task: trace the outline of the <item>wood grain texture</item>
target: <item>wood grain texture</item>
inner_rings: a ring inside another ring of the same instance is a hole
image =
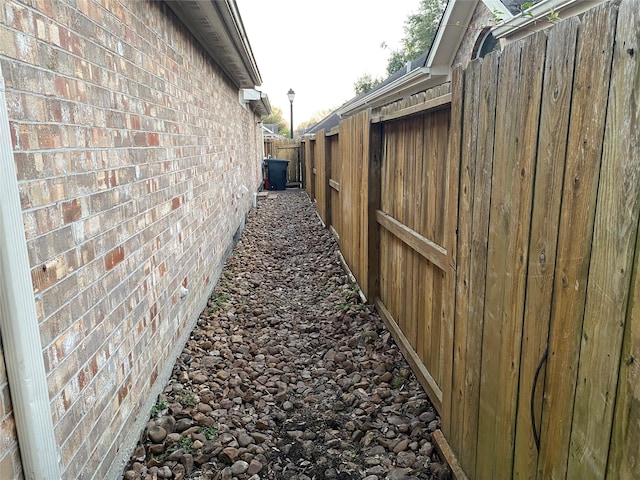
[[[571,110],[558,239],[549,340],[549,355],[546,368],[545,391],[542,418],[540,458],[538,469],[538,479],[562,478],[566,476],[580,348],[593,235],[595,205],[598,187],[603,135],[609,82],[616,12],[609,4],[585,13],[578,31],[572,104]]]
[[[640,95],[640,71],[635,53],[631,56],[628,50],[638,48],[638,33],[640,26],[637,1],[634,10],[630,2],[621,3],[613,51],[613,62],[609,98],[603,105],[607,105],[607,115],[594,224],[593,242],[580,351],[577,386],[571,434],[570,453],[567,475],[575,478],[598,479],[605,476],[613,418],[627,308],[638,226],[640,194],[640,133],[638,129],[640,117],[637,100]],[[611,33],[615,32],[613,23]]]
[[[524,317],[519,381],[521,393],[518,397],[518,415],[516,423],[514,478],[535,478],[539,454],[534,439],[531,415],[531,396],[535,387],[536,392],[534,416],[537,422],[535,427],[539,433],[544,383],[544,368],[534,387],[534,376],[547,348],[554,276],[558,228],[567,140],[575,54],[575,46],[579,21],[575,18],[565,22],[563,28],[552,29],[548,37],[539,129],[533,204],[529,245],[530,252],[527,276],[526,304]]]

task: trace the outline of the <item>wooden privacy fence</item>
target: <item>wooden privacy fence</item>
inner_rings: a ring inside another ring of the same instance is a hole
[[[375,303],[440,414],[444,433],[465,473],[471,478],[640,479],[640,289],[638,234],[640,211],[640,0],[624,0],[611,2],[527,38],[452,73],[452,82],[376,113],[365,112],[343,120],[336,131],[320,133],[305,142],[305,167],[310,170],[306,190],[316,200],[320,217],[335,232],[346,261],[369,300]]]

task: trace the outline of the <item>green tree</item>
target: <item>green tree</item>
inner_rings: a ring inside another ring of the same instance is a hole
[[[382,79],[378,78],[373,78],[368,72],[357,79],[354,85],[354,89],[356,96],[367,93],[370,91],[382,82]]]
[[[282,111],[279,107],[272,106],[272,113],[265,117],[261,119],[264,124],[278,124],[278,133],[285,136],[289,136],[289,126],[286,119],[285,119]]]
[[[445,7],[448,0],[421,0],[419,9],[416,13],[409,15],[405,22],[404,29],[405,35],[402,41],[402,48],[392,51],[387,66],[387,73],[390,75],[399,70],[409,61],[414,59],[429,49],[432,43]],[[382,48],[386,48],[385,43]]]
[[[325,109],[314,112],[312,116],[309,119],[299,123],[297,127],[299,131],[311,127],[331,114],[337,108],[331,108],[329,109]]]

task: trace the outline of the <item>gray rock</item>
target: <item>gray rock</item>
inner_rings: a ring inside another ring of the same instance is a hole
[[[167,435],[167,431],[163,428],[159,426],[154,426],[147,431],[147,436],[151,442],[157,444],[162,443],[166,439]]]
[[[243,474],[248,471],[249,465],[250,464],[243,460],[237,460],[231,467],[231,471],[234,476],[238,475]]]

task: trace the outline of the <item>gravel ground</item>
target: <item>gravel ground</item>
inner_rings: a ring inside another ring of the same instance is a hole
[[[122,478],[127,479],[285,479],[294,480],[351,479],[384,480],[450,478],[448,468],[438,457],[431,442],[431,433],[440,426],[437,414],[375,310],[361,302],[338,260],[336,243],[332,235],[322,227],[306,194],[298,189],[270,194],[249,214],[246,227],[207,305],[174,367],[172,377],[152,410],[149,422]]]

